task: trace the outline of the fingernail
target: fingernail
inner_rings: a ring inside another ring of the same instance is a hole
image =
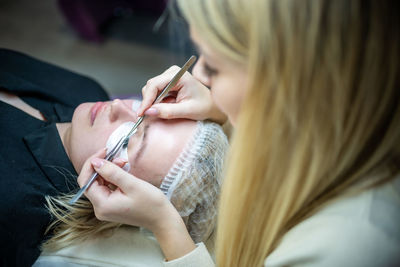
[[[127,159],[118,157],[119,158],[114,159],[116,160],[127,163],[129,161]]]
[[[113,160],[115,161],[113,162],[117,163],[121,163],[125,165],[128,161],[126,159],[122,158],[117,158]]]
[[[92,165],[97,168],[99,168],[103,166],[104,162],[104,160],[97,158],[95,158],[91,160]]]
[[[155,108],[148,108],[150,109],[146,110],[144,114],[150,116],[154,116],[158,115],[158,110]]]

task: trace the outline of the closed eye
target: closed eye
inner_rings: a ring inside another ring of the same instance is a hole
[[[204,63],[203,68],[205,74],[209,77],[216,76],[214,75],[218,74],[218,71],[206,63]]]

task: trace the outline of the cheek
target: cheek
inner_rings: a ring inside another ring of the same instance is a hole
[[[70,159],[78,173],[79,173],[83,165],[87,158],[88,158],[100,149],[104,147],[106,142],[106,137],[100,136],[90,131],[81,131],[72,129],[71,136]]]
[[[94,129],[90,124],[90,119],[88,116],[91,105],[90,103],[85,103],[80,105],[75,109],[74,114],[72,119],[71,132],[69,139],[69,145],[67,148],[70,159],[76,171],[79,173],[86,159],[105,146],[108,138],[112,131],[112,129]]]
[[[83,103],[78,106],[75,110],[71,122],[71,133],[69,137],[69,145],[67,148],[70,159],[76,171],[79,173],[83,164],[82,160],[83,156],[81,152],[81,143],[88,143],[88,137],[86,136],[87,130],[87,126],[85,123],[85,116],[89,111],[89,103]]]
[[[213,85],[211,92],[214,101],[221,111],[227,115],[231,121],[236,121],[237,116],[240,109],[239,108],[243,100],[244,88],[244,84],[240,83],[240,81],[236,81],[232,79],[225,78],[215,82]]]
[[[74,111],[72,119],[72,123],[76,125],[80,125],[81,126],[85,124],[85,120],[89,113],[90,109],[93,104],[91,103],[83,103],[79,105]],[[89,123],[89,118],[86,119],[88,119],[87,123]]]

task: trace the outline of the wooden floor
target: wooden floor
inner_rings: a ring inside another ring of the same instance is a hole
[[[174,63],[174,55],[168,50],[140,42],[119,40],[111,37],[101,44],[90,43],[79,38],[75,32],[68,26],[58,8],[56,0],[0,0],[0,47],[13,49],[91,77],[98,81],[112,95],[138,94],[148,79],[160,73]]]

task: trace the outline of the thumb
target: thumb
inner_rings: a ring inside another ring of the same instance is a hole
[[[132,191],[138,178],[137,178],[125,171],[115,164],[103,159],[96,158],[91,161],[94,168],[102,178],[108,182],[113,184],[120,188],[123,192]]]
[[[184,102],[182,103],[162,103],[154,104],[150,109],[145,112],[145,115],[158,117],[164,119],[171,119],[186,118],[190,118],[189,116],[191,113],[190,103],[188,102]]]

